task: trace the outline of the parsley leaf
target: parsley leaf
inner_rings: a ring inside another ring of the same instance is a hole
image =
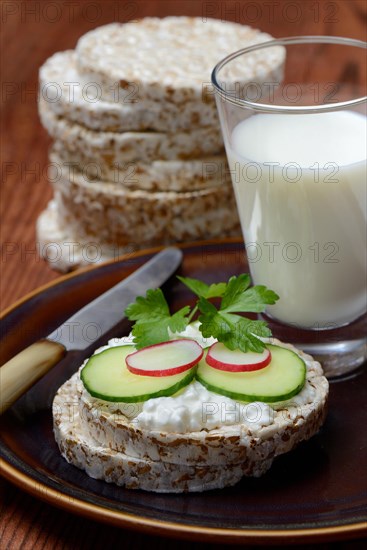
[[[220,315],[215,306],[205,298],[200,298],[198,305],[201,314],[198,319],[201,324],[200,326],[200,330],[204,338],[214,337],[221,341],[230,333],[233,328],[232,324],[228,322],[225,315]]]
[[[149,289],[147,292],[145,297],[139,296],[136,298],[135,302],[128,305],[125,311],[125,315],[131,320],[139,321],[144,319],[148,316],[154,315],[159,316],[165,316],[169,315],[169,308],[167,302],[161,289]]]
[[[139,349],[151,345],[167,341],[170,339],[169,330],[173,332],[179,332],[184,330],[188,323],[187,316],[190,310],[190,306],[186,306],[171,316],[167,302],[161,289],[148,290],[145,297],[140,296],[136,298],[135,302],[129,305],[125,311],[125,315],[131,320],[136,321],[133,327],[132,332],[134,339],[134,345]]]
[[[138,349],[170,340],[171,334],[183,331],[199,309],[200,330],[204,338],[214,337],[227,346],[230,350],[239,349],[244,352],[250,351],[261,352],[265,346],[259,337],[269,337],[271,333],[265,322],[246,318],[237,313],[255,312],[256,313],[264,311],[266,305],[274,304],[278,298],[277,294],[261,285],[250,287],[251,280],[248,274],[230,277],[228,283],[207,284],[199,280],[191,278],[178,277],[180,281],[199,297],[195,306],[191,311],[189,306],[185,306],[177,312],[171,315],[168,304],[161,289],[148,290],[145,297],[140,296],[126,308],[125,314],[131,321],[135,321],[132,331],[135,345]],[[212,298],[222,298],[219,309],[208,300]]]
[[[203,297],[207,299],[217,297],[222,297],[226,290],[227,284],[223,282],[209,285],[199,280],[192,278],[187,277],[177,276],[177,278],[199,297]]]
[[[236,277],[231,277],[228,283],[226,292],[224,294],[220,309],[229,312],[254,312],[258,313],[264,311],[266,305],[272,305],[280,298],[277,294],[263,285],[258,285],[248,288],[251,282],[249,274],[243,274]]]
[[[234,329],[232,332],[225,336],[223,343],[231,350],[239,349],[245,352],[249,351],[262,352],[264,348],[264,344],[257,336],[267,337],[272,335],[264,321],[256,321],[235,315],[230,314],[231,318],[236,317]]]
[[[274,292],[261,285],[249,288],[251,278],[246,273],[237,277],[231,277],[224,292],[219,310],[203,296],[198,303],[198,307],[201,313],[199,320],[201,324],[200,329],[205,338],[213,336],[223,343],[230,349],[239,349],[244,352],[250,351],[261,352],[266,345],[257,337],[266,337],[272,334],[263,321],[251,320],[236,314],[236,312],[259,312],[264,311],[266,305],[274,304],[278,297]]]
[[[229,279],[225,293],[222,300],[221,309],[226,309],[228,305],[235,303],[240,299],[242,294],[247,290],[251,283],[250,275],[246,274],[242,274],[237,277],[234,276]],[[247,311],[242,309],[237,311]]]

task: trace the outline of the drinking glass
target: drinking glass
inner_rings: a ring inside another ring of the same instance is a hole
[[[266,285],[278,293],[280,300],[263,314],[275,336],[290,341],[322,362],[325,372],[329,377],[347,375],[362,365],[367,356],[367,303],[366,154],[367,150],[366,85],[366,42],[351,39],[323,36],[303,36],[268,41],[245,48],[228,56],[213,69],[212,78],[234,191],[253,283]]]

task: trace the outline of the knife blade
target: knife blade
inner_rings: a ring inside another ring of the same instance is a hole
[[[64,357],[70,351],[87,349],[105,335],[119,322],[124,318],[124,309],[138,296],[145,293],[148,289],[160,287],[174,272],[182,262],[182,253],[178,248],[170,247],[163,250],[126,278],[82,308],[44,339],[38,341],[19,353],[0,367],[0,415],[4,412],[24,393]]]

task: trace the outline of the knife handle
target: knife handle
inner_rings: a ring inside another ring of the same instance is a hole
[[[6,363],[0,367],[0,415],[4,412],[24,393],[36,382],[41,378],[54,366],[63,358],[66,353],[66,349],[62,344],[45,339],[42,339],[23,350]]]

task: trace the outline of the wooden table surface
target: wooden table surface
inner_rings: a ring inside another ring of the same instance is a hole
[[[47,151],[50,141],[39,122],[36,105],[37,91],[37,75],[40,65],[54,52],[73,48],[78,38],[88,30],[115,20],[122,21],[145,16],[183,15],[215,17],[252,25],[277,37],[307,34],[339,35],[366,40],[367,0],[286,0],[270,1],[140,0],[129,1],[47,0],[5,1],[1,2],[1,32],[2,116],[2,132],[1,245],[1,282],[0,301],[2,310],[35,288],[59,277],[39,258],[39,249],[35,239],[35,221],[52,194],[46,178]],[[202,543],[177,542],[105,526],[72,515],[39,501],[4,481],[1,486],[1,505],[0,549],[83,548],[102,548],[114,545],[125,548],[167,548],[174,544],[177,549],[208,547]],[[334,548],[362,549],[361,541],[325,545]]]

